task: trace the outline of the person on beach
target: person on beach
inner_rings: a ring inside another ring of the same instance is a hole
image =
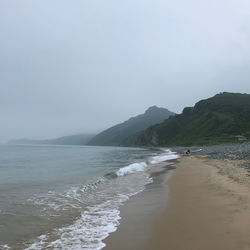
[[[190,155],[190,149],[187,149],[185,152],[186,155]]]

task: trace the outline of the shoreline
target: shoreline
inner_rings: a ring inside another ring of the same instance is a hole
[[[152,225],[154,222],[154,218],[165,210],[168,197],[165,187],[168,180],[171,176],[176,163],[179,160],[169,160],[169,161],[158,163],[152,168],[148,170],[148,172],[153,180],[153,182],[146,185],[146,189],[132,197],[127,201],[124,204],[120,209],[120,218],[121,216],[120,224],[115,232],[111,233],[103,242],[107,245],[102,249],[107,250],[111,250],[142,249],[146,248],[148,239],[152,236]]]
[[[202,156],[190,156],[180,158],[170,179],[169,175],[156,171],[157,178],[161,179],[160,185],[147,188],[140,194],[135,196],[122,207],[121,212],[121,224],[116,232],[112,233],[105,241],[106,245],[105,250],[124,249],[148,250],[159,249],[191,250],[196,249],[216,249],[221,250],[240,249],[242,250],[250,248],[250,238],[249,234],[250,228],[250,179],[247,175],[247,171],[239,167],[237,161],[227,160],[215,160]],[[137,212],[140,211],[140,217],[135,216]]]

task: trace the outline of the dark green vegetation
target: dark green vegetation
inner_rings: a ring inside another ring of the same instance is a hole
[[[10,141],[9,144],[40,144],[59,145],[86,145],[93,137],[93,135],[85,134],[78,134],[76,135],[65,136],[58,138],[54,139],[42,140],[37,140],[23,139]]]
[[[175,114],[166,109],[153,106],[148,109],[145,113],[132,118],[122,123],[112,127],[102,132],[94,137],[89,143],[89,145],[122,146],[131,145],[131,139],[133,138],[151,125],[163,122],[166,119]]]
[[[145,145],[166,146],[181,145],[185,146],[190,145],[204,145],[225,143],[238,141],[234,136],[241,135],[249,139],[250,137],[250,94],[224,93],[220,93],[209,99],[199,101],[194,107],[190,107],[184,108],[183,112],[170,118],[162,123],[150,127],[134,139],[132,144],[134,145],[147,146]]]

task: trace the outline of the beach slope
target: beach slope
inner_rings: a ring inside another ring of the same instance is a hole
[[[189,156],[191,157],[183,157],[178,164],[177,168],[172,177],[168,182],[169,193],[169,197],[165,211],[156,218],[152,226],[152,236],[147,245],[147,249],[194,250],[219,249],[217,250],[244,249],[250,249],[250,193],[249,178],[247,176],[247,172],[237,166],[237,162],[221,160],[212,160],[205,157]]]

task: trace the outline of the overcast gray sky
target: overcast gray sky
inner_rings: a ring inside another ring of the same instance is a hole
[[[108,127],[145,111],[149,106],[156,105],[165,107],[175,112],[181,112],[184,106],[193,106],[195,102],[223,91],[250,93],[250,0],[244,0],[128,0],[19,0],[0,0],[0,141],[16,138],[47,138],[82,132],[94,132]]]

